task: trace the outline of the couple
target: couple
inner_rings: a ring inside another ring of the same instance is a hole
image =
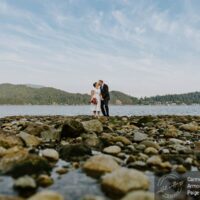
[[[102,112],[103,115],[109,117],[109,109],[108,105],[110,98],[109,89],[108,85],[103,82],[103,80],[99,80],[99,81],[94,83],[93,86],[94,87],[91,92],[91,105],[93,113],[95,117],[99,117],[100,116],[100,112]]]

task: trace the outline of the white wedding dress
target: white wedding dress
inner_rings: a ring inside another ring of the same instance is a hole
[[[94,111],[99,112],[101,111],[101,92],[100,88],[96,89],[98,88],[91,89],[94,91],[94,96],[93,94],[92,98],[96,98],[97,102],[97,104],[96,105],[91,103],[91,109],[94,113]]]

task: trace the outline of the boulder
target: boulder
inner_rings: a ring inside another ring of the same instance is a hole
[[[17,178],[26,174],[38,174],[44,171],[45,171],[49,172],[51,168],[47,160],[37,155],[33,154],[29,154],[27,150],[25,149],[20,149],[22,150],[14,151],[5,155],[0,161],[0,173],[5,174],[9,174],[16,178]]]
[[[99,133],[103,132],[103,127],[102,123],[98,120],[95,119],[95,120],[86,121],[82,122],[84,128],[86,132],[95,132]]]
[[[114,160],[114,158],[108,155],[100,155],[102,154],[94,156],[87,160],[83,166],[83,168],[86,172],[88,174],[92,176],[97,177],[101,176],[102,174],[109,173],[119,168],[119,167],[118,163]]]
[[[43,131],[40,133],[41,138],[43,142],[51,142],[60,141],[61,136],[61,132],[58,130],[51,128],[49,130]]]
[[[147,190],[149,187],[150,183],[147,176],[143,173],[137,170],[124,168],[120,168],[109,174],[104,175],[102,178],[102,187],[105,192],[109,195],[111,196],[115,196],[119,197],[124,195],[129,192],[133,190]]]
[[[41,151],[42,156],[48,159],[53,161],[57,161],[59,158],[59,154],[56,150],[52,149],[46,149]]]
[[[40,137],[41,133],[42,132],[48,130],[49,130],[50,127],[44,124],[35,122],[33,123],[31,123],[27,124],[27,126],[23,131],[31,135],[32,135]]]
[[[86,133],[88,134],[83,134],[81,135],[83,142],[85,145],[90,147],[96,149],[100,148],[102,144],[101,143],[101,139],[100,141],[99,137],[97,137],[96,133]]]
[[[69,137],[73,138],[78,137],[84,132],[83,124],[81,122],[71,119],[70,119],[66,121],[65,122],[62,128],[61,133],[61,138],[65,137]]]
[[[60,157],[65,160],[73,160],[71,161],[81,160],[88,157],[89,156],[93,155],[92,154],[91,148],[90,148],[87,146],[83,144],[71,144],[63,146],[62,146],[60,150]]]
[[[28,134],[29,133],[24,132],[20,132],[18,135],[23,141],[26,145],[28,147],[38,147],[36,146],[40,145],[41,141],[41,139],[36,136]]]
[[[23,146],[23,143],[20,138],[15,135],[10,133],[4,132],[0,130],[0,146],[6,148],[10,148],[14,146]]]
[[[150,192],[139,190],[141,191],[134,191],[129,193],[123,198],[120,200],[154,200],[155,198],[154,194]]]
[[[56,192],[52,191],[43,191],[41,192],[40,192],[29,198],[26,200],[64,200],[64,197],[60,194]]]

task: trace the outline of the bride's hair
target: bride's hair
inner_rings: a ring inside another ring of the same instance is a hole
[[[93,86],[96,87],[97,82],[95,82],[94,84],[93,82]]]

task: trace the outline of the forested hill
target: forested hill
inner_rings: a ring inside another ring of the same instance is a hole
[[[88,94],[72,93],[49,87],[38,86],[30,85],[22,85],[4,84],[0,84],[0,104],[22,105],[30,104],[33,105],[50,105],[54,104],[65,105],[65,104],[72,105],[82,105],[89,104],[90,97]],[[200,92],[196,92],[192,93],[177,95],[172,95],[158,96],[146,98],[136,98],[118,91],[111,91],[111,104],[123,105],[150,104],[174,104],[172,103],[181,104],[200,104]]]

